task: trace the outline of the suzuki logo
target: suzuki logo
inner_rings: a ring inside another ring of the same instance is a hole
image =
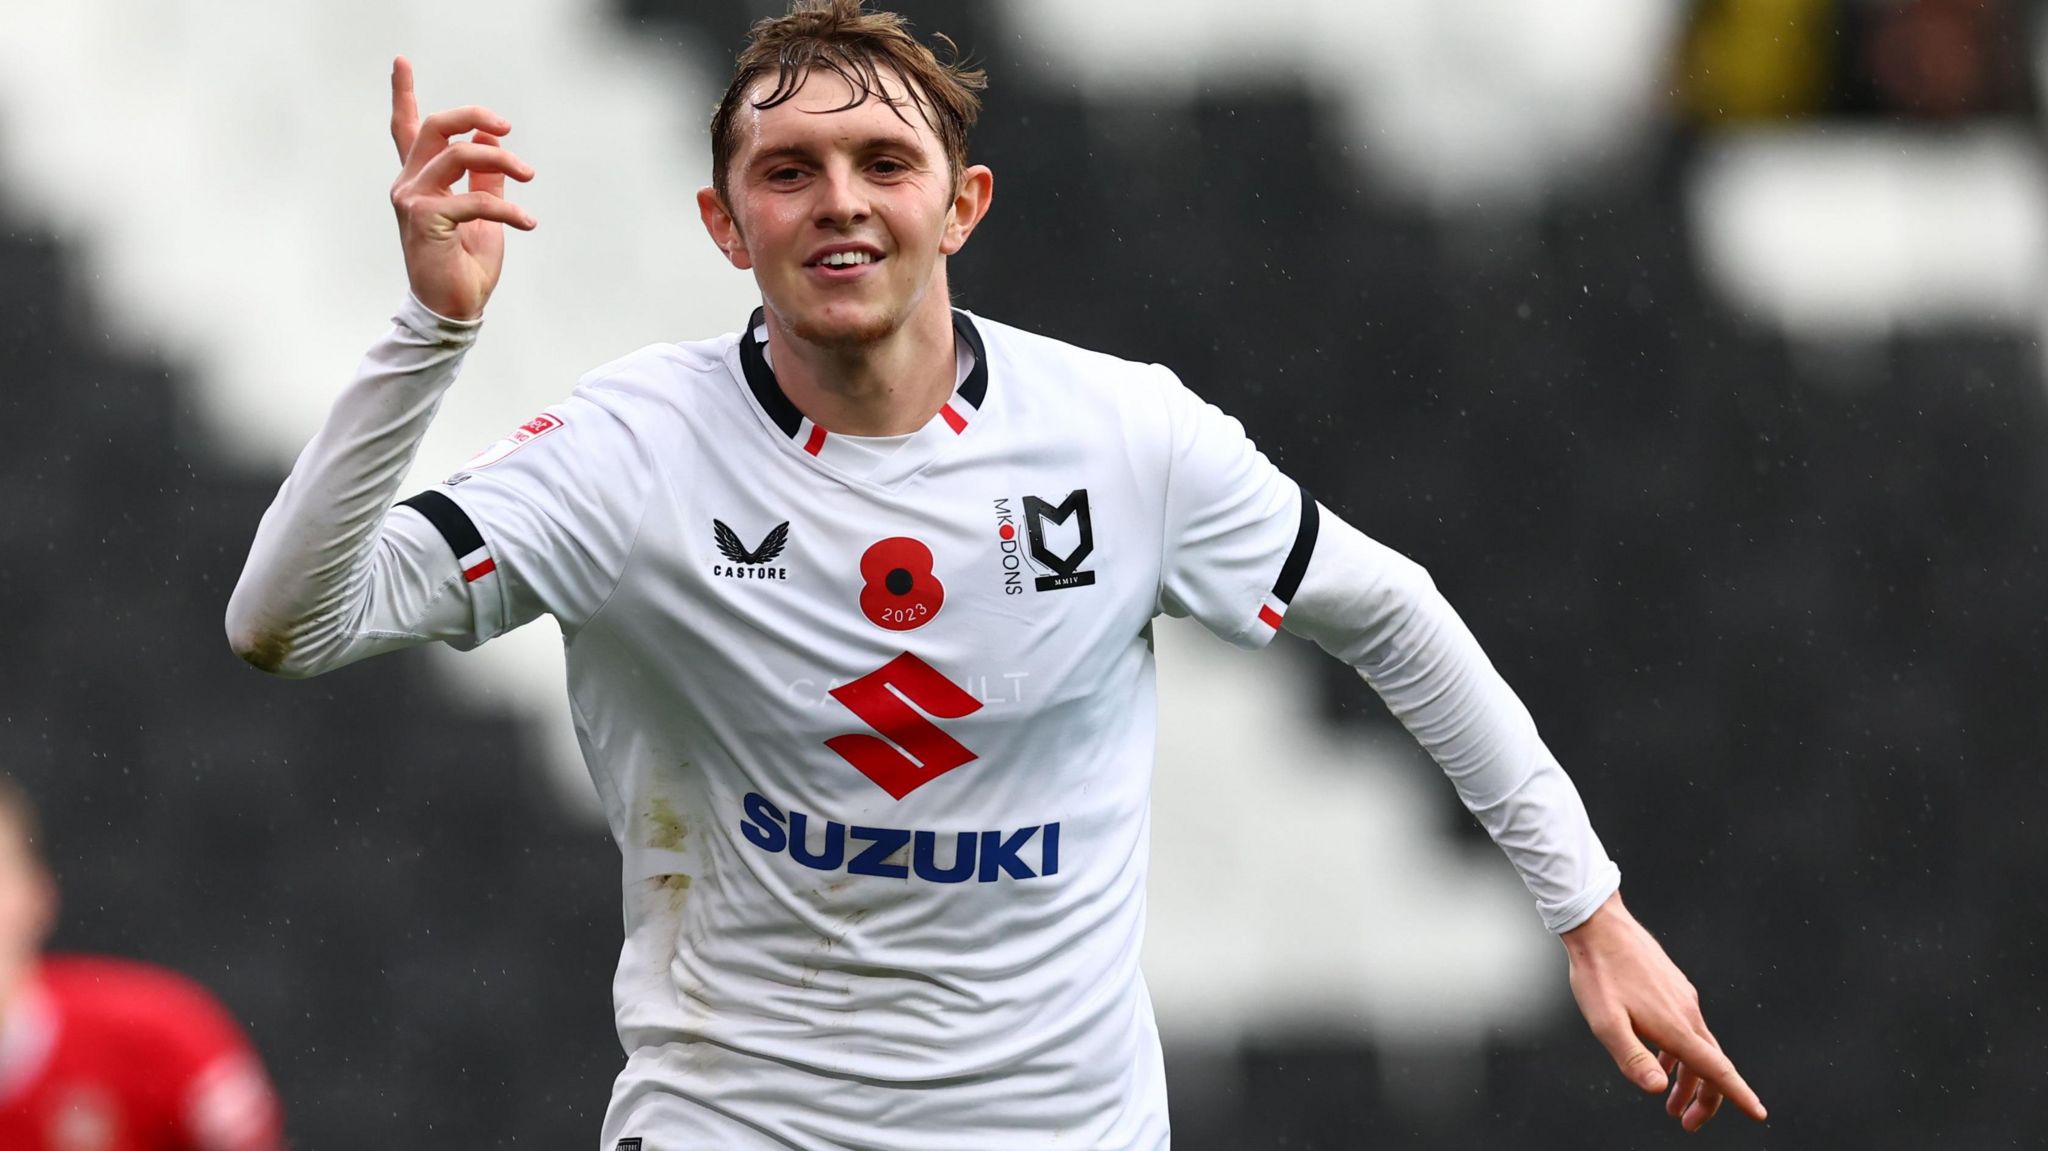
[[[899,801],[921,785],[978,757],[920,712],[945,719],[959,719],[981,709],[981,702],[914,655],[905,652],[869,674],[831,690],[830,694],[881,735],[845,734],[829,738],[824,743]]]

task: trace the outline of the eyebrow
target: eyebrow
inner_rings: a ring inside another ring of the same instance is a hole
[[[913,151],[921,155],[924,151],[915,138],[898,135],[876,135],[859,141],[851,148],[856,154],[888,149]],[[750,167],[774,160],[789,159],[811,159],[818,150],[807,144],[789,143],[766,149],[753,159]]]

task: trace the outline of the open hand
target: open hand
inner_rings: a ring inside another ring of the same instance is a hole
[[[1627,1077],[1648,1093],[1669,1091],[1665,1108],[1687,1131],[1698,1131],[1727,1099],[1756,1121],[1766,1120],[1767,1112],[1705,1025],[1697,992],[1648,932],[1626,911],[1617,893],[1581,926],[1564,934],[1573,994],[1592,1029]],[[1654,1057],[1643,1042],[1655,1044],[1662,1054]]]
[[[480,317],[502,271],[504,244],[502,224],[530,231],[537,225],[532,215],[503,197],[506,176],[524,182],[533,178],[533,168],[499,144],[512,124],[486,107],[467,106],[434,113],[422,122],[418,114],[411,63],[402,56],[393,61],[391,133],[403,167],[391,188],[411,291],[428,309],[455,320]],[[453,186],[467,174],[468,192],[457,193]],[[473,132],[468,141],[455,138]]]

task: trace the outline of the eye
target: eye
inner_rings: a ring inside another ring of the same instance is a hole
[[[871,164],[871,168],[877,175],[890,176],[902,174],[909,170],[907,166],[894,159],[884,158],[875,161]]]
[[[802,170],[791,166],[784,166],[773,169],[766,174],[767,182],[787,184],[796,182],[804,176]]]

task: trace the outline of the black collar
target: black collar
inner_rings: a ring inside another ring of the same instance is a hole
[[[782,390],[755,335],[765,320],[765,309],[756,307],[741,336],[740,347],[741,364],[749,387],[761,407],[784,433],[793,438],[799,434],[803,416]],[[974,324],[964,311],[954,308],[952,315],[956,337],[966,342],[974,357],[974,364],[955,394],[976,410],[982,406],[987,391],[988,367],[985,346]]]

